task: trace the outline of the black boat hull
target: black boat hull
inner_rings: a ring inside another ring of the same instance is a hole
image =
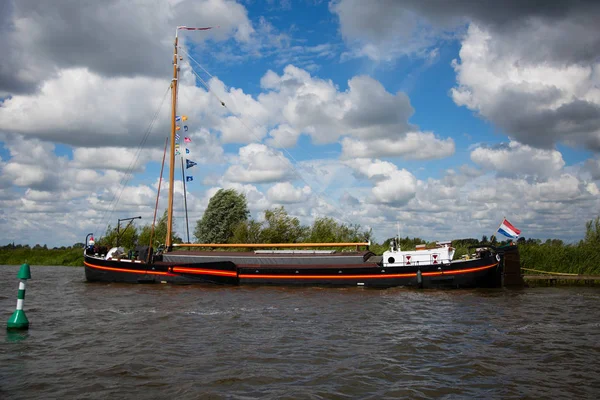
[[[452,262],[446,264],[424,265],[405,267],[384,267],[377,263],[367,261],[351,263],[341,263],[336,265],[315,263],[311,264],[289,262],[285,264],[236,264],[229,260],[201,262],[157,262],[149,264],[144,262],[125,260],[106,260],[91,256],[85,255],[85,271],[87,280],[93,282],[158,283],[188,284],[255,285],[284,285],[390,287],[401,286],[427,288],[457,288],[500,287],[502,283],[502,269],[499,257],[492,255],[483,258]]]

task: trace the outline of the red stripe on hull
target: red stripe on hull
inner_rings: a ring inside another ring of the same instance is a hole
[[[147,270],[137,270],[122,268],[107,267],[103,266],[95,265],[84,261],[85,266],[92,268],[103,270],[118,272],[128,273],[132,273],[141,274],[171,276],[175,276],[177,275],[166,272]]]
[[[383,274],[356,275],[288,275],[266,274],[240,274],[239,279],[291,279],[300,280],[305,279],[309,280],[320,279],[345,280],[350,279],[376,279],[397,278],[416,277],[418,273],[392,274]],[[462,274],[480,271],[496,267],[498,263],[480,267],[459,270],[428,272],[422,273],[423,276],[437,276],[458,274]]]
[[[449,275],[456,274],[462,274],[480,271],[498,266],[498,263],[497,263],[485,266],[466,269],[457,270],[434,272],[427,272],[421,274],[424,276]]]
[[[179,267],[172,267],[172,271],[176,273],[196,274],[209,275],[222,276],[237,277],[237,272],[233,271],[226,271],[206,269],[191,268]]]

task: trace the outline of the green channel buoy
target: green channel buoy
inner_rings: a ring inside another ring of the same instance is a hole
[[[18,274],[18,279],[20,280],[18,293],[16,310],[9,319],[7,325],[7,330],[25,330],[29,328],[29,322],[23,310],[23,305],[25,296],[26,280],[31,279],[30,266],[26,263],[22,264]]]

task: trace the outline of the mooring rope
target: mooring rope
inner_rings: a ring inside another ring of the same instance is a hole
[[[521,268],[522,270],[527,271],[539,272],[539,273],[555,275],[575,276],[579,276],[581,274],[565,273],[556,272],[544,271],[535,269],[525,268]]]

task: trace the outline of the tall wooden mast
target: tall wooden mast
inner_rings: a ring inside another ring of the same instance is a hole
[[[178,75],[179,71],[178,60],[178,31],[182,29],[190,31],[203,31],[212,29],[212,27],[198,27],[177,26],[174,44],[173,69],[173,76],[171,85],[172,99],[171,128],[170,145],[169,184],[167,218],[167,232],[165,242],[166,251],[171,250],[172,246],[173,208],[174,180],[175,158],[176,134],[177,93],[178,87]]]
[[[178,74],[178,28],[176,32],[174,44],[173,73],[173,77],[171,85],[172,101],[171,126],[170,147],[169,181],[168,199],[167,218],[167,230],[165,244],[167,251],[172,247],[173,206],[174,182],[175,156],[176,132],[176,117]]]

